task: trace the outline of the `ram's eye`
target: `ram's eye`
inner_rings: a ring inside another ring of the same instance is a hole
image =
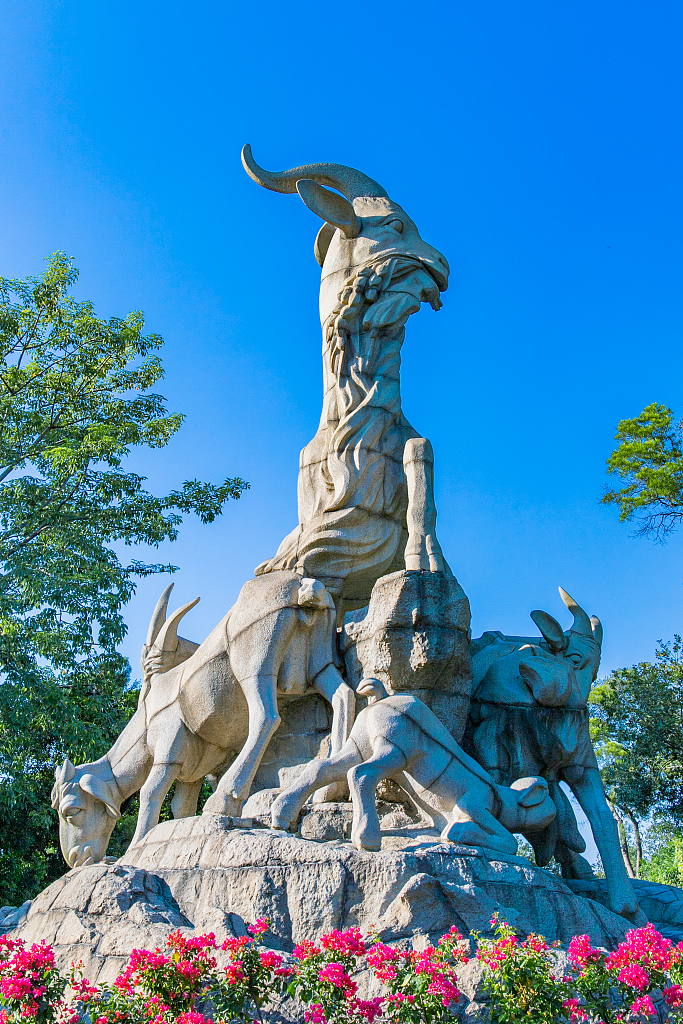
[[[83,809],[75,809],[71,811],[66,815],[66,820],[68,823],[72,823],[74,819],[83,814]]]
[[[397,219],[395,219],[389,222],[385,225],[399,233],[403,233],[404,227],[403,222]]]

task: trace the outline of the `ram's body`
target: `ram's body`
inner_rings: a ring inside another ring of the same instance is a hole
[[[375,788],[383,778],[391,777],[442,832],[443,839],[467,845],[479,846],[509,854],[517,853],[517,843],[511,833],[545,827],[555,815],[555,809],[543,779],[527,778],[516,782],[514,788],[497,785],[484,769],[461,749],[445,727],[419,698],[408,694],[387,696],[382,684],[375,680],[364,680],[358,693],[373,693],[375,698],[357,717],[348,741],[339,753],[326,761],[311,761],[294,784],[278,796],[272,808],[273,827],[287,828],[295,820],[309,794],[320,786],[348,776],[354,811],[351,841],[360,849],[380,849],[381,839],[375,801]]]
[[[279,727],[278,695],[300,695],[311,687],[331,702],[334,713],[332,747],[338,751],[351,730],[355,698],[334,665],[335,607],[320,582],[282,571],[246,583],[234,607],[199,647],[177,637],[177,623],[191,605],[181,609],[164,624],[166,593],[153,620],[143,658],[143,689],[137,711],[109,752],[97,762],[74,767],[68,760],[58,772],[52,802],[59,809],[61,850],[71,867],[102,860],[123,800],[140,789],[140,809],[134,843],[157,823],[161,804],[172,784],[176,783],[173,810],[175,817],[194,815],[202,779],[211,773],[222,776],[204,810],[238,815],[271,735]]]
[[[472,642],[473,685],[470,718],[464,742],[469,751],[497,782],[505,784],[522,775],[539,775],[546,780],[558,813],[546,829],[527,835],[534,848],[537,864],[546,865],[554,855],[567,878],[592,877],[592,868],[580,854],[587,848],[579,831],[573,809],[560,783],[568,784],[588,818],[605,868],[612,910],[635,920],[638,906],[621,855],[615,823],[608,807],[590,735],[587,699],[600,664],[602,628],[598,618],[591,618],[560,588],[563,599],[574,615],[574,624],[568,633],[546,612],[534,611],[532,617],[541,631],[541,637],[511,637],[491,632]]]
[[[435,535],[431,447],[409,424],[401,410],[400,361],[406,320],[427,300],[435,310],[441,307],[439,293],[447,287],[449,269],[445,257],[421,238],[414,222],[378,183],[354,169],[334,164],[314,164],[274,174],[256,165],[247,146],[242,157],[249,175],[262,186],[280,192],[298,192],[306,205],[324,221],[316,243],[316,256],[321,266],[320,313],[323,335],[323,407],[317,434],[301,452],[299,474],[299,524],[282,542],[275,556],[257,568],[257,574],[292,568],[323,581],[334,598],[341,618],[344,611],[366,605],[377,578],[402,568],[444,570],[443,558]],[[421,505],[423,492],[428,515],[413,523],[411,513]],[[327,190],[320,185],[331,185],[346,197]]]

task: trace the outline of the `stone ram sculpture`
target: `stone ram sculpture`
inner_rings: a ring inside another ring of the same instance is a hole
[[[390,776],[437,828],[441,828],[443,840],[515,855],[518,843],[511,833],[546,828],[556,813],[543,778],[518,779],[511,787],[497,785],[485,770],[462,750],[432,711],[418,698],[406,693],[389,696],[383,684],[377,679],[365,679],[356,691],[370,700],[357,717],[348,740],[340,752],[326,760],[312,760],[295,782],[277,797],[271,808],[272,827],[286,829],[295,821],[308,796],[319,787],[347,778],[353,802],[352,842],[357,849],[380,850],[381,834],[375,799],[375,790],[380,781]]]
[[[635,920],[637,905],[620,850],[615,822],[608,806],[590,736],[587,699],[601,661],[602,627],[598,617],[591,617],[560,587],[560,596],[573,615],[573,624],[567,634],[549,613],[534,610],[530,615],[543,636],[539,637],[514,637],[491,632],[472,642],[473,686],[466,747],[499,784],[524,775],[541,775],[547,782],[558,813],[548,828],[529,835],[538,865],[545,865],[555,855],[566,878],[592,878],[592,869],[580,854],[586,848],[569,801],[559,784],[566,781],[588,818],[605,869],[611,910]]]
[[[169,587],[157,607],[143,654],[143,684],[138,709],[110,750],[96,762],[75,766],[68,760],[57,770],[51,805],[58,809],[62,852],[70,867],[102,861],[123,801],[140,790],[140,808],[132,846],[157,823],[162,801],[175,781],[172,809],[175,818],[195,815],[201,783],[206,775],[224,772],[204,811],[238,816],[266,746],[279,725],[278,698],[301,695],[311,687],[331,703],[333,709],[332,752],[341,749],[350,731],[356,700],[334,664],[335,612],[333,602],[321,582],[282,570],[248,581],[228,614],[200,646],[176,636],[179,621],[196,602],[185,605],[164,622]]]
[[[374,582],[386,574],[403,569],[447,571],[436,535],[431,444],[414,430],[402,414],[400,392],[400,356],[406,320],[427,300],[436,311],[441,306],[440,293],[447,288],[449,267],[442,254],[422,240],[414,222],[377,182],[355,169],[336,164],[313,164],[273,173],[257,166],[247,145],[242,156],[246,172],[261,186],[282,193],[298,193],[306,205],[324,221],[315,245],[315,256],[322,269],[319,310],[323,333],[323,409],[317,434],[301,453],[298,484],[299,524],[285,539],[274,557],[256,568],[256,575],[286,568],[323,581],[335,600],[341,625],[345,612],[368,604]]]

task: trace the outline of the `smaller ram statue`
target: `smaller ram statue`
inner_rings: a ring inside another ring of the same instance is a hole
[[[590,737],[588,695],[599,670],[603,630],[599,618],[591,617],[560,587],[561,599],[574,616],[571,628],[566,633],[554,617],[540,609],[530,613],[542,636],[516,637],[490,631],[471,643],[473,678],[470,718],[464,743],[467,749],[498,783],[506,784],[520,775],[539,775],[545,779],[558,812],[548,828],[529,835],[538,865],[546,865],[553,856],[561,865],[564,878],[590,878],[594,873],[582,854],[586,844],[579,831],[573,809],[560,784],[566,782],[588,818],[605,870],[611,910],[639,924],[642,919],[623,861],[614,820],[606,801],[600,773]]]
[[[356,692],[370,701],[357,717],[348,740],[340,752],[326,760],[311,760],[295,783],[278,795],[270,810],[273,828],[287,829],[295,822],[308,796],[320,787],[347,778],[353,803],[352,842],[356,848],[375,851],[381,849],[381,837],[375,797],[376,786],[385,778],[392,778],[441,833],[443,840],[514,855],[518,849],[512,833],[547,828],[556,811],[543,778],[518,779],[511,787],[497,785],[485,770],[462,750],[432,711],[418,698],[408,694],[389,695],[378,679],[363,679]]]
[[[196,602],[185,605],[165,620],[170,587],[157,605],[143,653],[143,684],[137,711],[110,750],[96,762],[75,766],[68,760],[57,770],[51,805],[58,810],[62,853],[71,868],[102,861],[123,801],[140,790],[140,807],[133,845],[158,823],[161,803],[175,782],[172,810],[175,818],[195,815],[202,781],[208,774],[221,777],[203,811],[238,816],[268,742],[280,724],[277,700],[315,690],[333,706],[331,750],[335,753],[344,745],[353,721],[356,699],[334,664],[335,607],[322,582],[282,570],[246,582],[233,608],[200,646],[177,636],[180,619]]]

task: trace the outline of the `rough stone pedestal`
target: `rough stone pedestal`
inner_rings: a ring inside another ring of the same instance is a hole
[[[429,706],[459,743],[465,728],[470,702],[472,672],[469,648],[470,611],[469,601],[455,578],[443,573],[413,570],[402,570],[383,577],[374,585],[368,608],[347,614],[342,637],[342,645],[349,679],[355,688],[362,676],[379,678],[390,693],[410,692]]]
[[[162,946],[169,931],[178,927],[199,933],[213,931],[219,939],[261,916],[271,920],[267,945],[288,952],[303,938],[314,938],[331,929],[357,925],[364,931],[377,930],[384,941],[421,944],[437,938],[454,923],[465,936],[472,930],[490,931],[490,919],[495,910],[524,933],[540,932],[565,944],[577,933],[588,933],[594,945],[612,946],[623,937],[629,925],[600,904],[574,894],[561,880],[521,858],[487,855],[482,850],[442,843],[435,831],[422,825],[385,830],[381,853],[358,852],[346,841],[317,842],[274,830],[230,828],[231,820],[217,815],[162,822],[116,864],[100,864],[69,871],[21,910],[7,931],[31,941],[45,940],[54,944],[58,966],[66,969],[73,959],[83,959],[90,980],[114,979],[133,948]]]

